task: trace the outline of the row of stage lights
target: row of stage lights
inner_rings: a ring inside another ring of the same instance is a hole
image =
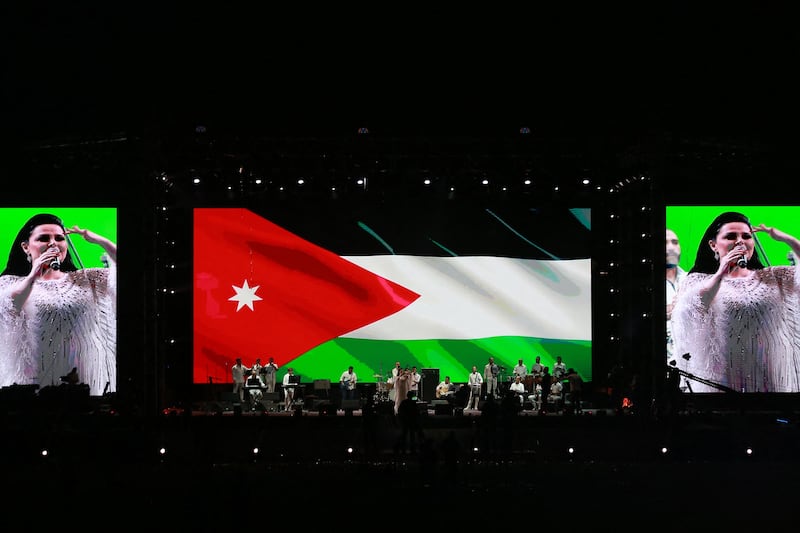
[[[245,198],[249,195],[267,192],[285,193],[309,191],[328,191],[332,196],[344,192],[366,192],[374,188],[386,188],[387,176],[371,177],[367,175],[351,175],[335,180],[319,180],[312,176],[291,178],[267,178],[254,171],[247,171],[242,166],[232,175],[224,176],[217,172],[205,173],[189,172],[189,177],[173,175],[161,171],[156,178],[160,184],[162,197],[171,193],[177,184],[186,195],[199,194],[217,189],[228,196],[239,195]],[[451,195],[460,190],[508,193],[514,191],[523,193],[531,192],[559,194],[564,192],[575,194],[576,205],[586,201],[586,194],[593,192],[601,193],[605,190],[610,195],[618,194],[633,186],[650,183],[650,179],[644,175],[629,177],[609,186],[593,183],[592,179],[585,177],[572,180],[562,179],[560,183],[542,183],[527,174],[516,178],[491,178],[486,175],[468,178],[453,178],[442,176],[427,176],[422,170],[416,182],[421,189],[443,189]],[[410,178],[396,178],[405,180],[414,187],[414,180]],[[161,204],[158,209],[165,212],[169,207]],[[650,206],[641,206],[642,211],[650,210]],[[327,181],[320,186],[319,181]],[[547,198],[540,198],[544,203]],[[611,214],[612,219],[617,215]]]
[[[356,192],[361,191],[365,192],[381,185],[374,185],[376,179],[365,175],[359,176],[348,176],[335,180],[339,183],[328,183],[320,186],[313,177],[282,178],[278,180],[261,177],[255,173],[224,178],[218,176],[206,177],[194,174],[188,179],[194,190],[186,192],[200,192],[206,188],[215,188],[228,194],[253,194],[272,191],[281,193],[306,191],[320,189],[335,193],[347,190]],[[535,179],[525,176],[515,179],[497,179],[484,176],[473,180],[460,178],[432,177],[425,176],[418,179],[417,184],[423,189],[434,189],[444,184],[445,190],[450,193],[465,189],[489,191],[512,192],[510,191],[530,192],[535,189],[540,192],[549,191],[554,194],[563,192],[564,186],[560,184],[549,184],[543,187],[537,187]],[[601,185],[592,186],[592,180],[588,178],[581,178],[572,183],[576,188],[572,191],[579,195],[594,190],[599,192],[604,189]],[[177,178],[162,174],[159,178],[167,191],[177,181],[182,181],[188,178]],[[575,201],[584,201],[578,196]]]
[[[582,460],[590,461],[602,459],[602,454],[591,454],[591,448],[582,447],[576,444],[553,450],[551,459]],[[686,450],[676,450],[667,445],[655,446],[651,449],[651,458],[664,458],[687,459]],[[347,444],[336,453],[335,449],[332,453],[334,459],[359,460],[363,451],[357,446],[353,444]],[[181,451],[175,452],[166,446],[158,446],[152,450],[153,458],[162,462],[168,461],[173,455],[176,460],[181,460]],[[463,457],[464,461],[471,462],[480,461],[484,456],[484,450],[479,447],[468,448],[468,453]],[[286,452],[280,452],[276,454],[271,452],[269,458],[265,458],[265,462],[280,462],[297,460],[293,454]],[[41,459],[57,460],[60,453],[58,449],[43,447],[38,452]],[[258,446],[253,446],[242,458],[255,461],[262,459],[262,449]],[[756,456],[755,448],[751,446],[745,446],[738,451],[734,450],[734,456],[748,458]],[[315,458],[316,463],[324,462],[324,458]],[[647,455],[647,450],[639,450],[640,455],[643,451]],[[62,457],[68,460],[68,455]]]

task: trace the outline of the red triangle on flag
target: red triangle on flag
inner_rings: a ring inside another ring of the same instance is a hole
[[[244,208],[196,208],[194,212],[194,284],[193,288],[194,322],[194,382],[230,381],[229,368],[239,356],[248,367],[259,357],[264,365],[269,357],[274,357],[279,366],[323,343],[397,312],[420,297],[415,292],[373,273],[305,240]]]

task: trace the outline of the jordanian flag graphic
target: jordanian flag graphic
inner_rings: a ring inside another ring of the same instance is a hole
[[[351,364],[362,383],[385,380],[394,364],[439,369],[439,376],[450,375],[454,382],[465,382],[473,364],[481,370],[491,356],[509,375],[520,358],[530,368],[536,356],[552,369],[556,356],[591,381],[591,275],[589,210],[493,209],[471,205],[409,213],[406,206],[334,206],[318,207],[279,206],[259,214],[244,208],[198,208],[194,210],[194,383],[231,381],[230,367],[239,356],[248,367],[259,357],[263,365],[272,356],[279,366],[279,379],[290,365],[305,383],[318,378],[336,381]]]

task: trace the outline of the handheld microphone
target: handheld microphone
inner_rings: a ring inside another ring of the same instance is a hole
[[[59,259],[56,255],[50,262],[49,266],[52,270],[56,270],[56,271],[60,270],[61,264]],[[55,250],[57,249],[57,245],[54,243],[52,243],[48,245],[48,250],[52,249]]]
[[[748,263],[747,262],[747,258],[744,256],[743,256],[739,258],[736,263],[739,268],[746,268]]]

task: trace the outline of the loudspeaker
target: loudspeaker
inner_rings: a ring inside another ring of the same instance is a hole
[[[361,400],[342,400],[341,403],[341,409],[346,410],[352,410],[359,409],[361,408],[360,401]]]
[[[230,392],[225,392],[222,396],[222,400],[223,402],[232,403],[240,403],[240,401],[238,393]]]
[[[261,399],[260,404],[263,408],[263,410],[268,411],[275,411],[277,410],[279,406],[278,402],[270,400],[265,400]]]
[[[452,416],[454,413],[454,406],[446,403],[445,405],[440,405],[438,404],[434,406],[434,411],[435,415],[447,415]]]
[[[440,382],[439,375],[439,368],[423,368],[420,373],[421,375],[421,388],[420,390],[421,394],[420,399],[427,401],[433,400],[436,396],[435,395],[436,388]]]
[[[317,407],[319,411],[319,416],[336,416],[336,408],[334,404],[328,401],[322,401],[318,403]]]

